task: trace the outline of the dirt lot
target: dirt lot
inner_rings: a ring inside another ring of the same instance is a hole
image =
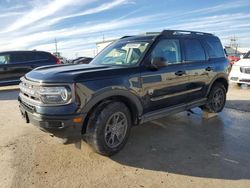
[[[195,109],[195,114],[189,116],[184,112],[155,121],[133,128],[128,143],[120,153],[110,158],[104,157],[94,153],[85,143],[82,150],[77,149],[72,145],[61,145],[53,138],[29,124],[25,124],[20,116],[16,99],[17,90],[0,91],[0,177],[1,187],[165,187],[233,187],[250,187],[250,92],[250,88],[239,88],[235,86],[230,86],[226,108],[218,116],[208,120],[202,119],[200,109]]]

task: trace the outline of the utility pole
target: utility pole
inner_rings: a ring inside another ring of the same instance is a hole
[[[237,54],[237,52],[239,45],[237,41],[237,39],[234,35],[234,37],[230,38],[230,47],[235,49],[235,54]]]
[[[57,43],[57,39],[55,37],[55,44],[56,54],[58,52]]]

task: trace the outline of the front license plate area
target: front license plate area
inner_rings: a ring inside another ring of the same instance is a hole
[[[20,107],[21,114],[23,118],[26,122],[27,123],[31,122],[29,120],[29,118],[27,112],[21,108]]]

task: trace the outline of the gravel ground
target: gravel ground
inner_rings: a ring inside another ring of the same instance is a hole
[[[217,116],[209,120],[203,119],[200,109],[194,109],[195,114],[188,116],[186,112],[181,113],[158,120],[133,128],[128,143],[120,153],[110,158],[95,154],[84,142],[81,150],[77,149],[72,145],[60,145],[57,140],[29,124],[25,124],[20,115],[16,99],[18,91],[14,87],[4,88],[0,92],[0,177],[1,187],[98,187],[191,187],[238,187],[250,187],[250,116],[250,87],[239,88],[231,85],[228,95],[228,99],[225,110]]]

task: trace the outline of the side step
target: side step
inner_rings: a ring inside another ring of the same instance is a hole
[[[189,110],[192,108],[200,106],[206,104],[207,100],[207,98],[202,98],[204,99],[197,100],[189,103],[176,106],[162,109],[155,111],[144,114],[141,119],[140,124],[157,119],[165,117],[165,116],[177,113],[184,111]]]

